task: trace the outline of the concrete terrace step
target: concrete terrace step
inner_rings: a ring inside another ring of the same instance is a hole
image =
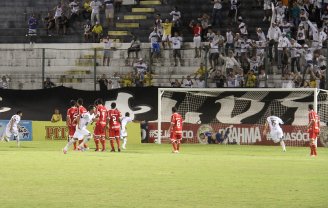
[[[140,24],[138,23],[116,23],[115,26],[116,24],[116,28],[139,28]]]
[[[147,16],[145,15],[124,15],[124,20],[143,20],[147,19]]]
[[[145,8],[141,7],[143,8],[132,8],[132,13],[151,13],[155,12],[155,9],[153,8]]]
[[[157,0],[142,0],[141,2],[140,0],[140,5],[161,5],[161,1]]]

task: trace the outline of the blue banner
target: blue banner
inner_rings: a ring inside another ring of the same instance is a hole
[[[18,125],[18,128],[20,141],[32,141],[32,121],[25,120],[21,120]],[[3,134],[6,129],[7,123],[8,125],[9,120],[0,120],[0,135],[4,135]],[[13,140],[13,136],[11,136],[10,140]]]

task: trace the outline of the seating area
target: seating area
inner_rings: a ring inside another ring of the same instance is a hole
[[[49,12],[54,13],[56,3],[50,1],[34,0],[2,0],[0,4],[0,67],[1,75],[9,76],[11,89],[42,89],[42,79],[49,76],[55,84],[86,90],[98,89],[97,78],[105,74],[109,80],[115,74],[120,76],[121,87],[125,86],[124,79],[131,79],[132,84],[137,78],[135,65],[141,57],[147,66],[147,71],[151,72],[151,81],[142,86],[152,85],[169,87],[176,78],[182,84],[182,79],[190,76],[195,83],[193,87],[202,87],[202,84],[195,84],[206,81],[208,87],[219,87],[218,82],[223,83],[222,87],[246,87],[247,75],[254,67],[252,56],[256,50],[263,50],[256,65],[255,75],[258,83],[260,82],[260,71],[264,71],[265,87],[282,87],[286,81],[292,86],[297,73],[291,70],[291,59],[289,54],[287,67],[283,68],[282,63],[269,57],[268,47],[269,41],[260,47],[255,44],[259,37],[257,30],[260,26],[266,34],[271,22],[262,21],[263,13],[263,1],[261,6],[257,1],[239,1],[237,15],[230,16],[230,10],[232,6],[230,1],[222,1],[221,22],[215,25],[212,16],[213,5],[220,1],[216,1],[182,0],[178,1],[168,0],[144,0],[138,1],[124,0],[122,6],[119,11],[115,11],[113,22],[107,27],[103,8],[100,12],[100,22],[103,26],[103,37],[108,35],[111,41],[110,62],[108,66],[103,63],[105,43],[94,43],[86,42],[83,37],[85,20],[82,16],[69,24],[66,35],[56,33],[55,28],[47,34],[45,27],[44,19]],[[160,53],[157,59],[153,57],[149,35],[153,31],[156,15],[160,15],[162,22],[166,19],[173,20],[170,14],[175,6],[181,12],[180,25],[177,31],[183,38],[180,63],[176,64],[173,48],[160,48]],[[191,21],[200,23],[202,17],[207,15],[209,18],[208,25],[214,32],[221,31],[216,37],[225,39],[222,45],[212,48],[212,39],[208,39],[209,35],[204,32],[200,57],[196,57],[193,30],[190,26]],[[238,63],[234,67],[232,78],[226,69],[228,52],[226,44],[226,33],[229,27],[232,31],[234,39],[234,55]],[[128,59],[127,50],[133,37],[137,37],[141,42],[141,50],[138,57],[132,56]],[[32,42],[28,34],[28,21],[32,13],[38,19],[37,33]],[[247,39],[242,33],[241,38],[237,39],[237,33],[241,33],[240,26],[241,22],[246,24],[248,32]],[[248,48],[246,57],[238,51],[243,47]],[[63,7],[68,6],[71,0],[61,0]],[[303,81],[310,78],[311,74],[303,73]],[[214,61],[212,50],[217,50],[218,57]],[[318,86],[321,78],[316,76]],[[248,46],[237,45],[243,44],[247,42]],[[312,43],[309,35],[308,43]],[[326,58],[325,51],[321,55]],[[231,83],[239,82],[243,84],[231,84]],[[320,73],[326,73],[323,69]],[[308,70],[302,68],[303,72]]]

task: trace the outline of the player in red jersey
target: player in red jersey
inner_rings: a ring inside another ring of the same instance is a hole
[[[111,148],[111,152],[115,152],[114,143],[114,139],[115,139],[117,144],[118,150],[119,153],[120,151],[120,129],[121,123],[120,125],[121,112],[116,108],[116,104],[114,101],[111,105],[111,109],[107,112],[107,123],[109,123],[109,136]]]
[[[105,133],[107,114],[107,108],[102,104],[104,104],[102,99],[100,98],[95,101],[96,108],[96,112],[97,116],[96,123],[94,131],[94,139],[96,147],[96,150],[94,151],[99,151],[99,142],[101,143],[102,147],[102,151],[104,151],[106,150],[105,145],[106,140],[105,139]]]
[[[172,152],[175,153],[179,153],[181,140],[182,139],[182,135],[183,121],[182,117],[178,112],[177,114],[177,109],[176,107],[172,107],[171,124],[169,128],[170,134],[170,139],[172,144],[173,150]]]
[[[307,130],[309,134],[310,144],[309,144],[311,152],[310,155],[312,157],[316,157],[317,155],[317,137],[320,132],[320,122],[319,117],[315,111],[314,110],[313,104],[309,104],[308,108],[309,112],[308,117],[309,119],[309,123],[307,127]]]
[[[83,100],[82,98],[78,98],[77,101],[76,105],[78,110],[78,114],[77,118],[81,118],[81,117],[83,114],[88,112],[84,106],[83,105]],[[88,149],[87,145],[85,144],[84,143],[84,148],[87,149]],[[82,140],[79,140],[79,144],[83,143],[82,142]],[[78,120],[75,121],[78,123]]]
[[[75,100],[71,100],[70,103],[70,107],[67,111],[66,124],[68,128],[68,141],[70,141],[72,139],[76,129],[76,118],[78,114],[78,110],[76,106],[76,102]],[[74,142],[74,150],[76,150],[76,142]]]

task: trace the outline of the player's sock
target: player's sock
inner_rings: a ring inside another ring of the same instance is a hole
[[[73,147],[74,145],[74,150],[76,150],[77,146],[77,142],[75,141],[74,140]],[[72,138],[71,137],[71,139],[72,139]]]
[[[115,150],[114,145],[114,139],[110,139],[111,150]]]
[[[310,145],[310,149],[311,151],[310,156],[314,155],[314,151],[313,147],[314,147],[311,143]]]
[[[117,145],[119,151],[120,149],[120,138],[116,138],[116,141]]]
[[[180,147],[180,143],[177,143],[177,149],[176,147],[177,151],[179,151]]]
[[[105,146],[106,144],[106,140],[104,138],[100,140],[102,147],[103,152],[106,148]]]
[[[284,152],[286,151],[286,147],[284,141],[282,140],[281,139],[280,143]]]
[[[19,136],[14,136],[14,140],[18,141],[17,142],[17,147],[20,147],[20,140]]]
[[[83,147],[85,148],[89,147],[85,144],[91,139],[91,136],[86,136],[83,141]],[[80,144],[80,146],[81,146],[81,145]]]
[[[96,150],[99,150],[99,141],[100,143],[99,139],[96,139],[95,137],[94,141],[96,146]]]
[[[125,149],[126,149],[127,138],[125,138],[124,137],[123,142],[122,148]]]
[[[69,148],[74,142],[76,146],[76,142],[72,137],[69,142],[68,142],[64,148],[65,151],[68,151]]]
[[[177,146],[176,142],[172,142],[173,151],[177,151]]]
[[[317,150],[316,145],[314,145],[313,150],[313,155],[317,156]]]

